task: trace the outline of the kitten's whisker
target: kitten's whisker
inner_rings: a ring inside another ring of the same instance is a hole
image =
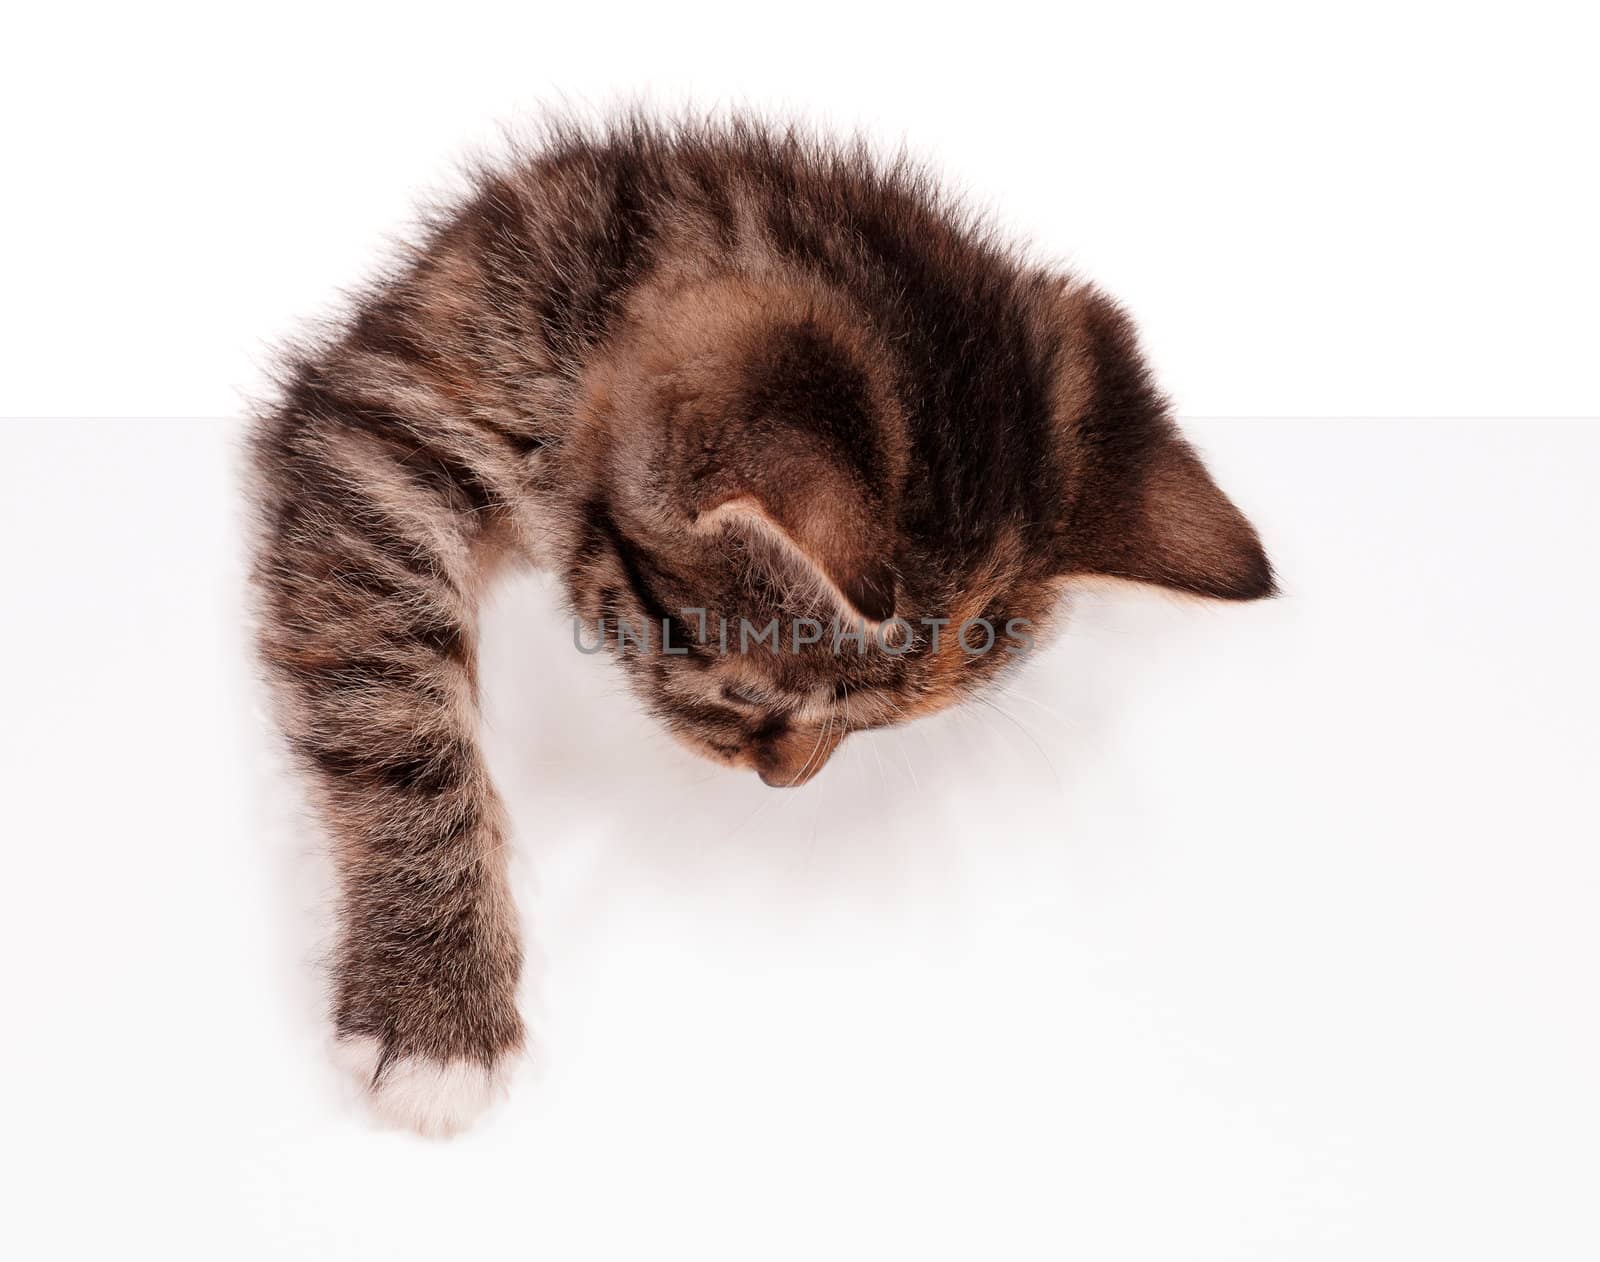
[[[1030,730],[1019,719],[1002,709],[989,698],[979,695],[977,699],[988,709],[1009,721],[1021,732],[1034,747],[1050,771],[1058,790],[1062,790],[1063,786],[1059,773],[1043,746]]]
[[[897,742],[897,746],[900,750],[915,791],[920,795],[921,791],[919,781],[903,742]]]
[[[880,785],[886,792],[888,788],[886,769],[877,742],[869,739],[869,745],[873,752],[880,775]]]
[[[1010,687],[997,690],[1005,698],[1026,702],[1042,710],[1047,714],[1058,721],[1069,726],[1073,725],[1073,721],[1054,708],[1049,706]]]
[[[896,736],[895,746],[900,752],[916,792],[920,795],[920,785],[902,738]],[[884,702],[895,716],[897,726],[905,717],[905,707],[900,703],[888,698],[884,698]]]
[[[826,726],[819,727],[817,742],[802,767],[788,783],[785,787],[793,787],[805,777],[818,753],[822,749],[825,735],[831,731],[833,715],[829,713]]]
[[[880,776],[880,786],[886,793],[889,788],[887,778],[886,765],[882,756],[878,734],[874,733],[864,733],[863,735],[872,751]]]
[[[754,810],[749,813],[724,836],[724,843],[730,844],[737,839],[738,835],[761,814],[771,806],[774,800],[772,794],[765,794]]]

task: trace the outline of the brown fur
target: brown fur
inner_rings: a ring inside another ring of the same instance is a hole
[[[262,647],[285,731],[322,809],[340,861],[342,940],[334,967],[337,1031],[381,1047],[374,1086],[399,1057],[497,1066],[523,1039],[513,997],[521,955],[504,874],[505,823],[476,742],[475,611],[492,564],[528,561],[562,573],[577,616],[651,622],[688,653],[613,646],[641,700],[694,749],[782,784],[809,780],[848,734],[939,710],[988,683],[1015,655],[963,652],[955,632],[968,618],[1045,630],[1064,577],[1101,573],[1234,600],[1270,594],[1271,572],[1253,532],[1175,431],[1139,354],[1130,321],[1099,292],[1001,249],[907,166],[750,124],[664,127],[631,120],[601,133],[555,130],[542,148],[478,179],[474,194],[439,217],[408,264],[370,289],[345,325],[295,359],[252,441]],[[719,653],[717,623],[810,617],[895,627],[901,650]],[[950,619],[936,648],[925,618]]]

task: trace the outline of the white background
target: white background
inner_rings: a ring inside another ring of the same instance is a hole
[[[1592,1258],[1600,1253],[1595,811],[1600,433],[1600,411],[1594,36],[1578,6],[874,7],[568,7],[50,8],[7,19],[0,404],[4,424],[6,910],[0,1247],[16,1257],[1109,1259]],[[848,744],[813,785],[783,795],[683,756],[632,710],[606,663],[577,655],[541,578],[499,592],[488,621],[486,741],[517,826],[517,884],[534,954],[525,1003],[540,1046],[510,1101],[471,1135],[444,1145],[374,1128],[326,1060],[317,961],[326,933],[318,842],[279,766],[245,659],[235,477],[241,395],[261,389],[267,349],[358,279],[465,150],[547,101],[600,104],[625,96],[786,109],[920,151],[1011,228],[1110,287],[1132,305],[1188,429],[1269,542],[1287,594],[1261,607],[1206,607],[1129,589],[1083,597],[1068,632],[994,703]]]

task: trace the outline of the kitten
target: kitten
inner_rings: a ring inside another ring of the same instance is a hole
[[[335,1032],[381,1112],[430,1134],[457,1130],[492,1100],[524,1039],[515,999],[521,952],[503,861],[508,826],[477,746],[476,608],[498,565],[527,562],[556,570],[583,625],[636,631],[604,637],[643,704],[698,753],[785,786],[810,780],[848,735],[932,714],[983,687],[1048,625],[1064,579],[1102,574],[1235,601],[1270,595],[1274,578],[1256,535],[1174,429],[1124,313],[1094,288],[1024,261],[953,210],[914,169],[753,123],[667,126],[632,120],[595,132],[555,129],[541,149],[478,179],[471,195],[431,225],[412,257],[363,296],[342,328],[292,360],[279,396],[251,433],[261,645],[284,729],[333,839],[340,878],[340,938],[333,965]],[[776,620],[781,641],[741,645],[730,627],[763,631]],[[813,643],[790,627],[834,626]]]

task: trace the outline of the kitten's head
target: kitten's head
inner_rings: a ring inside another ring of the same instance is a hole
[[[1018,345],[984,358],[984,334],[971,339],[979,356],[939,398],[891,336],[842,296],[805,281],[728,277],[640,295],[609,355],[586,376],[575,448],[588,480],[566,575],[583,642],[611,647],[647,706],[696,751],[727,765],[753,767],[769,785],[800,785],[817,773],[847,735],[946,709],[992,681],[1046,633],[1067,579],[1102,574],[1230,600],[1270,595],[1272,573],[1254,532],[1176,433],[1140,359],[1129,321],[1096,291],[1040,276],[1031,278]]]

